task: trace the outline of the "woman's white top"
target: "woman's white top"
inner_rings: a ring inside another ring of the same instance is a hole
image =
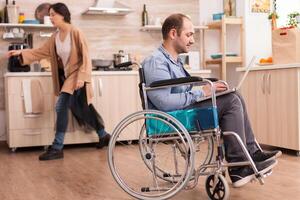
[[[68,63],[71,51],[71,40],[70,31],[66,36],[65,38],[62,42],[59,36],[60,35],[60,31],[58,31],[58,34],[56,34],[55,42],[56,46],[56,50],[58,55],[61,59],[64,66],[65,77],[69,75],[66,73],[68,68]]]

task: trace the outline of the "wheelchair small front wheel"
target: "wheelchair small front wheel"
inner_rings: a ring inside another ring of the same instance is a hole
[[[210,175],[207,177],[205,187],[206,185],[206,191],[208,195],[211,200],[225,200],[229,199],[230,192],[229,190],[229,186],[224,176],[220,174],[216,174],[218,175]]]

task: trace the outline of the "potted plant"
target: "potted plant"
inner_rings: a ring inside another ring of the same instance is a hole
[[[288,15],[288,24],[286,25],[290,26],[297,27],[297,26],[300,21],[300,13],[298,12],[293,12],[289,14]]]

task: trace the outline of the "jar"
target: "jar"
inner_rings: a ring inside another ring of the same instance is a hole
[[[25,18],[25,17],[24,13],[19,13],[19,15],[18,22],[22,24],[24,22]]]

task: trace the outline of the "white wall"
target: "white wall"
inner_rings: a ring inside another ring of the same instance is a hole
[[[250,6],[250,1],[245,1],[244,9],[245,25],[245,44],[246,66],[250,61],[252,57],[253,56],[257,56],[259,58],[264,57],[268,57],[272,55],[271,36],[271,25],[269,20],[268,19],[268,13],[251,13]]]

